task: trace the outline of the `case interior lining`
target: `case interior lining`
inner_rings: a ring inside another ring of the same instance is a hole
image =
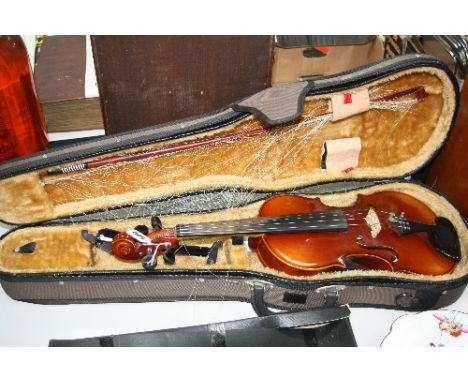
[[[256,118],[251,117],[209,133],[173,140],[172,144],[218,135],[233,134],[260,129],[267,130],[262,134],[132,162],[114,164],[85,171],[53,176],[43,176],[37,171],[0,181],[0,191],[3,197],[0,207],[0,219],[8,222],[27,223],[147,201],[188,192],[214,189],[229,189],[229,197],[238,204],[234,188],[271,191],[290,190],[321,182],[360,179],[382,179],[402,176],[423,165],[445,139],[455,108],[453,88],[445,72],[434,68],[418,68],[406,71],[361,87],[369,89],[370,95],[374,99],[417,86],[423,86],[428,96],[419,102],[413,102],[409,96],[333,123],[323,117],[313,117],[327,112],[330,94],[307,97],[301,117],[290,123],[270,128]],[[358,167],[347,173],[340,172],[332,173],[321,169],[321,153],[324,140],[359,137],[362,145]],[[156,143],[148,146],[124,151],[126,153],[163,147],[168,143]],[[249,197],[242,193],[244,205],[249,203]]]
[[[149,225],[149,218],[105,222],[97,222],[64,226],[32,227],[16,230],[0,241],[0,271],[14,273],[83,272],[137,270],[142,269],[140,261],[124,261],[92,246],[81,237],[81,230],[86,229],[94,233],[103,227],[121,230],[125,230],[140,224]],[[321,201],[330,206],[340,207],[352,205],[358,194],[369,194],[384,190],[403,192],[424,201],[433,210],[436,215],[448,218],[457,229],[462,250],[462,259],[452,273],[440,276],[430,276],[373,271],[352,271],[323,273],[312,276],[291,276],[263,266],[254,252],[247,252],[243,246],[233,246],[227,237],[224,241],[224,248],[220,251],[216,265],[206,265],[206,259],[201,257],[177,256],[175,265],[165,265],[159,256],[157,269],[211,270],[238,270],[255,271],[292,279],[322,280],[343,277],[381,276],[393,278],[397,277],[406,280],[428,280],[435,281],[448,280],[465,275],[468,271],[467,251],[468,247],[468,232],[464,222],[457,211],[442,197],[420,186],[409,183],[390,183],[361,190],[320,196]],[[255,217],[262,203],[261,201],[245,207],[204,214],[162,216],[163,226],[169,227],[182,223],[189,223]],[[33,254],[15,254],[14,249],[31,241],[35,241],[38,246]],[[205,237],[207,238],[186,240],[184,244],[204,245],[209,246],[217,237]],[[317,197],[315,194],[308,197]]]

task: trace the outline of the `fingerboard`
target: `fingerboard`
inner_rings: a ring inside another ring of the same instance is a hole
[[[250,235],[266,233],[276,234],[285,233],[326,232],[347,231],[348,225],[344,212],[337,210],[323,212],[300,214],[242,219],[194,224],[182,224],[176,226],[176,237],[191,237],[221,235]]]

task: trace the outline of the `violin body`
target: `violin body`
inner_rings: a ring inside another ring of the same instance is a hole
[[[359,195],[352,206],[338,209],[348,213],[349,225],[347,231],[282,234],[270,234],[250,238],[249,244],[256,252],[264,265],[293,275],[311,275],[322,272],[339,271],[354,269],[367,269],[393,271],[431,275],[438,275],[449,273],[457,262],[444,256],[428,240],[427,233],[421,232],[405,235],[387,223],[390,213],[397,215],[403,214],[407,219],[427,224],[434,224],[436,216],[425,204],[406,194],[385,191],[367,195]],[[292,195],[283,195],[269,198],[260,209],[259,216],[287,215],[308,212],[336,210],[336,207],[325,206],[318,198],[309,198]],[[369,224],[365,219],[366,213],[372,206],[380,222],[381,228],[379,233],[373,238]]]

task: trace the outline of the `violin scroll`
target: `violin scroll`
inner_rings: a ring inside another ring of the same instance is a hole
[[[172,235],[172,230],[163,230],[155,231],[147,235],[143,234],[140,229],[133,229],[125,232],[118,233],[112,240],[112,253],[116,256],[125,260],[137,260],[142,259],[145,269],[153,269],[156,265],[156,258],[158,254],[163,254],[166,263],[173,264],[175,261],[174,254],[169,253],[179,247],[179,242],[177,238]],[[140,226],[135,228],[141,228]]]
[[[132,229],[127,231],[121,232],[111,229],[105,228],[98,231],[97,235],[90,234],[87,230],[83,230],[81,234],[84,239],[98,248],[123,260],[141,260],[144,269],[149,270],[153,270],[157,265],[157,256],[162,255],[165,265],[174,265],[176,260],[176,255],[183,255],[207,257],[207,265],[216,264],[217,252],[223,245],[221,241],[217,241],[210,247],[203,247],[188,245],[180,245],[179,241],[175,235],[174,228],[161,229],[162,225],[159,217],[153,217],[151,221],[152,225],[156,230],[150,233],[147,226],[139,225]]]

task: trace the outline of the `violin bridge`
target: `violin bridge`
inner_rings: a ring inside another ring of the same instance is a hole
[[[370,207],[367,215],[365,218],[365,220],[370,230],[370,231],[372,238],[376,238],[382,229],[380,221],[377,214],[374,209],[373,207]]]

